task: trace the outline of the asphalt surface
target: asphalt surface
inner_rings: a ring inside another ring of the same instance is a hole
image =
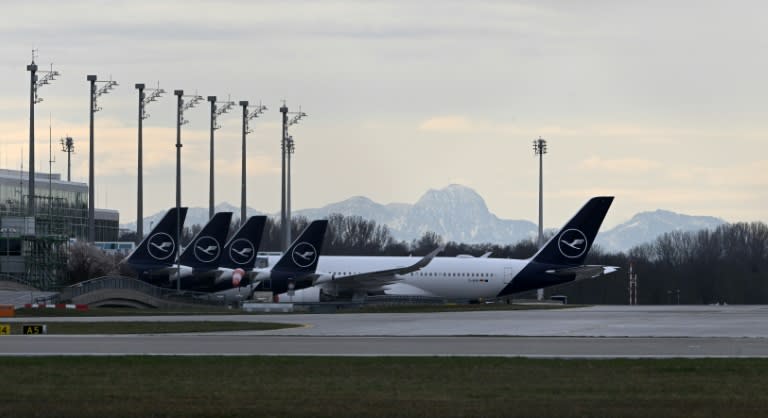
[[[280,330],[193,334],[55,336],[0,336],[0,355],[74,355],[78,354],[101,355],[141,354],[164,355],[339,355],[362,356],[380,355],[397,356],[511,356],[572,358],[755,357],[768,357],[768,306],[663,306],[647,307],[602,306],[576,309],[395,314],[325,314],[103,317],[7,318],[0,322],[48,323],[62,321],[241,321],[302,323],[305,327]]]

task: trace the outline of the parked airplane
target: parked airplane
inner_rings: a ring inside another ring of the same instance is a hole
[[[181,207],[179,212],[175,208],[171,208],[140,243],[123,261],[136,271],[142,279],[149,280],[156,274],[165,274],[167,268],[175,264],[176,258],[176,250],[179,244],[177,219],[183,225],[187,212],[187,207]]]
[[[241,270],[244,274],[238,278],[240,274],[236,268],[232,273],[231,280],[217,280],[216,293],[230,299],[238,296],[242,299],[249,296],[255,291],[285,292],[294,287],[300,288],[310,286],[314,277],[318,259],[322,246],[326,229],[328,224],[328,220],[317,220],[310,223],[296,239],[282,256],[276,256],[273,267],[263,268],[258,268],[251,270]],[[258,247],[254,246],[254,255]]]
[[[223,245],[227,237],[233,212],[217,212],[195,236],[182,252],[176,265],[167,268],[168,281],[174,283],[180,275],[182,282],[182,288],[189,289],[196,287],[198,282],[212,283],[217,273]]]
[[[322,300],[345,299],[361,300],[368,296],[384,295],[397,296],[412,296],[454,299],[490,299],[524,291],[552,286],[587,278],[597,277],[617,271],[618,267],[582,264],[591,248],[600,226],[612,202],[614,197],[596,197],[589,200],[571,220],[531,258],[523,260],[514,259],[450,257],[434,257],[440,249],[414,263],[412,257],[389,257],[325,256],[321,257],[315,274],[294,285],[296,290],[287,293],[287,283],[273,276],[271,286],[279,301],[314,302]]]
[[[228,233],[232,212],[217,212],[212,219],[198,232],[189,245],[185,247],[176,261],[177,231],[175,209],[172,207],[144,241],[124,261],[139,274],[140,279],[163,286],[170,286],[181,275],[183,287],[188,289],[194,280],[207,280],[212,283],[218,266],[222,245]],[[166,218],[172,218],[167,223]]]
[[[218,262],[218,266],[215,278],[212,285],[212,290],[216,291],[242,287],[252,284],[250,278],[256,274],[254,270],[258,251],[266,222],[267,216],[252,216],[239,228],[226,244]]]

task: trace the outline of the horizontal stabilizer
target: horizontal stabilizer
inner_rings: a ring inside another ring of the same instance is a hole
[[[583,266],[568,267],[546,270],[546,273],[561,276],[568,276],[575,275],[575,280],[583,279],[594,278],[612,273],[618,270],[620,267],[595,265],[581,265]]]

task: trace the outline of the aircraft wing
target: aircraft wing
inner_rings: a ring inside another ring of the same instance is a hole
[[[396,278],[396,275],[402,275],[417,271],[427,266],[438,254],[444,250],[445,246],[442,245],[411,265],[384,270],[373,271],[343,276],[334,276],[330,277],[326,276],[318,275],[315,285],[329,284],[342,289],[364,289],[369,290],[378,289],[383,286],[397,282],[402,279]]]
[[[620,267],[596,265],[581,265],[583,266],[567,267],[556,269],[546,270],[546,273],[561,276],[575,275],[576,280],[583,279],[593,278],[612,273],[618,270]]]

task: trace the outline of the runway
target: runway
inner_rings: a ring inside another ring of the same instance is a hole
[[[601,306],[575,309],[395,314],[334,314],[99,317],[17,318],[3,322],[47,323],[62,321],[238,321],[302,323],[305,327],[280,330],[197,334],[46,336],[0,336],[0,355],[111,355],[134,354],[163,355],[286,355],[407,356],[512,356],[574,358],[768,357],[768,306],[667,306],[647,307]]]

